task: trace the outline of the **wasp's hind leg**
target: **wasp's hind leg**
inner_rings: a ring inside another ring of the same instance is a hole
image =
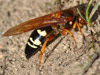
[[[40,67],[41,61],[42,56],[45,50],[46,44],[47,46],[48,41],[52,40],[55,36],[56,35],[52,35],[46,39],[41,49],[41,51],[39,57],[39,62],[38,69]]]

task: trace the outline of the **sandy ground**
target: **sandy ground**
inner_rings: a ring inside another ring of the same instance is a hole
[[[57,38],[53,43],[46,47],[45,52],[43,55],[40,70],[38,68],[38,60],[39,52],[33,56],[30,60],[27,60],[24,53],[25,45],[32,31],[16,36],[4,37],[1,36],[1,34],[8,30],[10,28],[25,21],[41,16],[54,11],[59,10],[59,8],[64,8],[62,9],[69,8],[75,6],[79,4],[78,0],[61,0],[63,4],[64,5],[58,4],[60,3],[56,1],[58,0],[0,0],[0,75],[82,75],[85,66],[91,61],[92,57],[96,51],[99,47],[97,43],[95,42],[91,42],[92,40],[91,35],[89,38],[89,35],[86,39],[85,43],[83,45],[83,39],[79,32],[75,32],[73,29],[72,32],[74,35],[77,42],[77,48],[75,52],[74,47],[74,43],[72,39],[69,35],[65,35],[67,36],[65,37],[62,36]],[[86,75],[100,75],[100,56],[99,58],[95,60],[91,67],[89,69],[85,74]],[[99,11],[98,17],[95,21],[94,28],[96,32],[99,32],[100,30],[100,13]],[[90,30],[87,29],[87,25],[82,28],[82,31],[85,35],[86,36],[90,34]],[[98,35],[96,39],[98,38],[97,42],[98,41],[100,41],[100,35]],[[61,39],[61,42],[57,45],[57,44]],[[86,0],[84,0],[84,3],[86,3]],[[91,47],[95,45],[95,47]],[[57,46],[55,47],[56,44]]]

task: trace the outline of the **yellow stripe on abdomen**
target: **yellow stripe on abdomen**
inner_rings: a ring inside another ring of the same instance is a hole
[[[34,44],[37,45],[41,45],[41,41],[38,39],[37,39],[33,41],[32,37],[30,37],[30,41]]]
[[[29,43],[31,42],[26,43],[31,47],[33,48],[37,48],[38,47]]]

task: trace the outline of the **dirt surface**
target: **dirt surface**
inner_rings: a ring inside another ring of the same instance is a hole
[[[82,29],[82,31],[86,37],[86,40],[83,44],[83,39],[79,32],[75,32],[73,29],[72,32],[77,42],[77,46],[78,46],[75,51],[74,48],[74,42],[72,38],[68,35],[65,37],[62,36],[57,38],[53,43],[46,47],[45,52],[42,57],[42,61],[41,66],[39,71],[38,66],[38,57],[40,52],[39,52],[36,54],[29,60],[26,59],[25,56],[24,52],[25,46],[30,35],[32,31],[25,33],[22,34],[17,36],[3,37],[1,35],[2,34],[10,28],[25,21],[50,13],[56,11],[60,9],[65,9],[79,5],[79,0],[61,0],[61,5],[59,1],[60,0],[0,0],[0,71],[0,75],[82,75],[84,71],[85,66],[92,60],[92,57],[99,47],[97,41],[100,41],[100,34],[98,34],[98,36],[94,37],[98,40],[95,42],[94,43],[89,29],[88,30],[86,25]],[[85,75],[100,75],[100,57],[97,58],[87,72],[86,71]],[[100,32],[100,11],[99,11],[97,19],[95,20],[94,29],[96,32]],[[88,0],[84,0],[84,3],[88,2],[86,1]],[[61,41],[58,45],[58,43],[61,39]],[[57,45],[56,47],[54,46]]]

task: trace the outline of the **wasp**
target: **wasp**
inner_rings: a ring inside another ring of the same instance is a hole
[[[48,42],[52,40],[56,36],[59,34],[64,35],[66,35],[66,33],[69,33],[70,35],[73,39],[75,43],[76,46],[76,42],[74,37],[72,33],[71,32],[72,29],[78,28],[78,29],[82,35],[81,26],[82,26],[86,24],[86,23],[82,18],[76,11],[76,9],[65,9],[67,10],[58,11],[44,16],[29,20],[18,25],[14,27],[13,27],[3,34],[3,36],[10,36],[20,34],[26,32],[30,30],[34,30],[30,36],[27,42],[25,50],[25,55],[27,59],[28,59],[38,51],[41,49],[41,51],[39,57],[39,65],[38,65],[40,68],[41,60],[42,56],[45,50],[45,48]],[[79,11],[83,14],[81,15],[85,15],[83,11]]]

